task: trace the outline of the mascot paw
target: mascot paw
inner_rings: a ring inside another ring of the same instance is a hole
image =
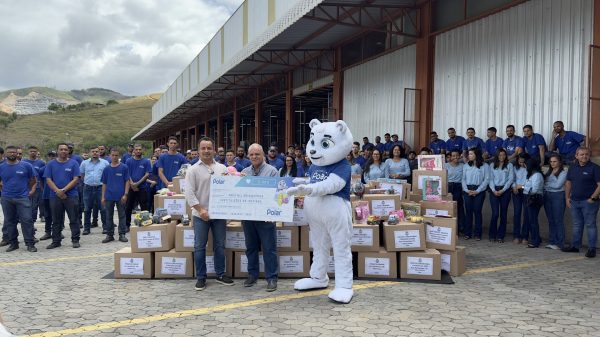
[[[301,290],[318,289],[327,288],[328,286],[329,279],[327,278],[323,280],[319,280],[311,278],[304,278],[295,282],[294,287],[295,290]]]
[[[298,177],[293,179],[293,183],[296,185],[300,185],[307,184],[309,180],[306,178]]]
[[[350,302],[353,296],[353,291],[350,287],[350,289],[344,288],[335,288],[334,290],[329,293],[328,297],[334,301],[339,303],[343,303],[346,304]]]
[[[302,196],[310,194],[312,192],[312,188],[309,187],[304,185],[299,185],[301,186],[292,187],[288,188],[286,192],[288,195],[297,196]]]

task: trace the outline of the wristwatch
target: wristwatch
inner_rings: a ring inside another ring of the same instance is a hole
[[[596,201],[600,199],[600,197],[596,196],[597,197],[590,197],[591,200]]]

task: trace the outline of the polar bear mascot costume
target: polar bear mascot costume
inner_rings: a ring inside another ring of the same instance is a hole
[[[304,207],[310,227],[313,249],[313,261],[310,272],[310,278],[299,279],[293,287],[297,290],[303,290],[324,288],[328,287],[327,269],[329,264],[329,253],[332,246],[335,260],[335,289],[330,292],[328,297],[336,302],[349,303],[353,296],[352,286],[353,282],[351,244],[352,228],[350,193],[351,168],[345,157],[352,150],[353,136],[344,121],[322,123],[315,118],[309,123],[311,130],[310,139],[306,147],[306,152],[313,163],[308,171],[310,179],[307,185],[305,179],[295,179],[296,187],[292,187],[287,190],[288,195],[305,195]]]

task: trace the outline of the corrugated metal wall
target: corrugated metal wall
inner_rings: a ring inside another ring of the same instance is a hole
[[[403,138],[403,122],[404,88],[414,88],[416,76],[416,47],[412,45],[349,69],[344,72],[343,110],[343,118],[350,128],[356,141],[362,142],[362,137],[367,136],[372,142],[377,135],[383,137],[386,132],[398,134],[401,139]]]
[[[533,124],[534,131],[542,134],[549,144],[554,120],[564,120],[566,129],[585,133],[587,126],[587,113],[589,45],[592,40],[593,0],[533,0],[494,15],[442,34],[436,37],[435,48],[434,109],[433,127],[440,135],[445,136],[447,127],[455,127],[462,136],[468,127],[474,127],[480,137],[485,138],[486,129],[492,125],[499,129],[499,136],[503,137],[506,124],[514,124],[521,135],[522,125]]]

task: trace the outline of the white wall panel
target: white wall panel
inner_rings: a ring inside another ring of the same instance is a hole
[[[196,56],[190,65],[190,90],[195,87],[196,87],[199,82],[198,70],[199,64],[199,56]]]
[[[557,120],[564,120],[566,129],[585,133],[587,126],[587,115],[589,44],[592,40],[592,26],[593,0],[533,0],[437,36],[435,43],[434,111],[433,129],[445,136],[447,127],[455,127],[460,135],[464,135],[468,127],[474,127],[480,137],[485,138],[486,129],[494,125],[499,131],[499,136],[504,137],[505,125],[514,124],[521,135],[522,125],[533,124],[534,131],[542,134],[549,144],[552,131],[552,123]]]
[[[251,41],[260,36],[268,27],[268,1],[264,0],[248,0],[248,41]]]
[[[225,44],[224,48],[225,54],[225,59],[229,59],[243,48],[243,9],[241,6],[233,15],[223,27],[225,39],[224,40]]]
[[[403,114],[405,88],[414,88],[416,76],[416,47],[412,45],[349,69],[344,72],[343,111],[343,118],[349,126],[356,141],[361,142],[362,137],[366,136],[373,141],[376,135],[383,136],[386,132],[398,134],[401,139],[403,138],[404,121]]]
[[[209,74],[214,72],[221,67],[221,32],[223,31],[218,31],[209,43],[210,43],[210,65]]]
[[[199,79],[201,83],[202,82],[205,81],[208,77],[209,73],[208,64],[208,49],[206,48],[201,51],[199,55],[200,67],[200,75]]]
[[[299,1],[297,0],[276,0],[275,4],[275,8],[276,16],[277,18],[281,17],[289,10]]]

